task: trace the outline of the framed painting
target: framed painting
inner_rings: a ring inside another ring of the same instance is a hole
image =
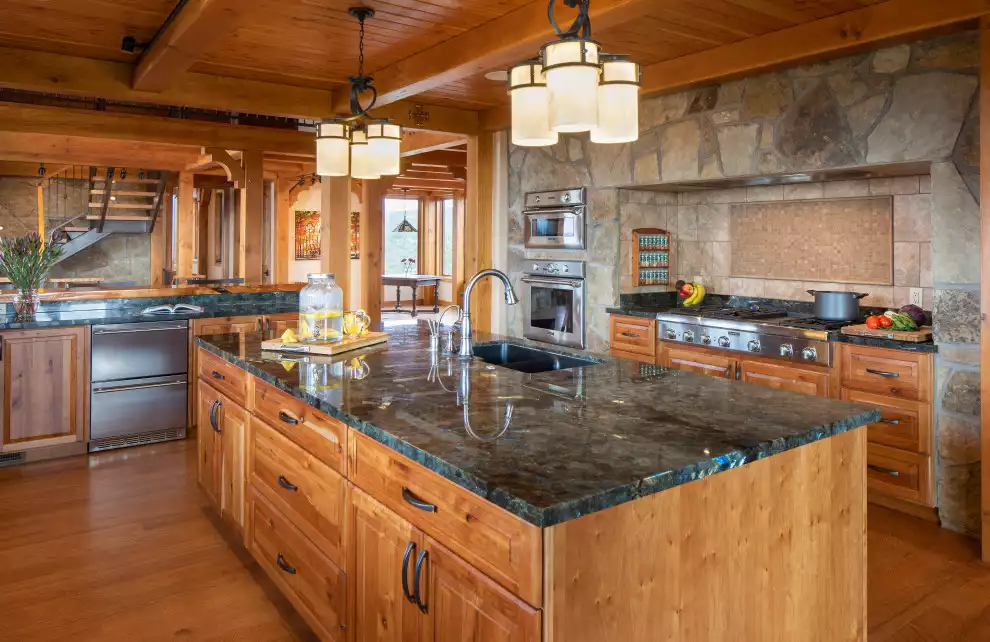
[[[319,259],[321,255],[321,216],[319,211],[310,211],[300,210],[295,212],[295,258],[298,260]]]
[[[351,259],[357,259],[360,255],[360,212],[352,212],[350,215],[350,255]]]

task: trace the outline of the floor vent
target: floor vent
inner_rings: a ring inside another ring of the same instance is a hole
[[[0,467],[11,466],[21,464],[26,462],[27,456],[25,452],[17,452],[15,453],[4,453],[0,454]]]
[[[106,438],[94,440],[89,443],[89,452],[95,452],[158,443],[166,441],[184,439],[186,435],[186,428],[176,428],[174,429],[166,429],[133,435]]]

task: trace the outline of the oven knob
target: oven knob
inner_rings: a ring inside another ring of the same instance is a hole
[[[705,345],[710,345],[711,343],[711,339],[710,335],[704,334],[701,338],[701,342]]]
[[[806,360],[811,361],[815,360],[817,356],[817,352],[815,348],[811,347],[807,347],[802,350],[802,357]]]
[[[562,201],[566,203],[570,201],[571,199],[570,195],[569,193],[565,193],[562,198]]]
[[[540,270],[540,266],[537,264],[533,264],[533,271],[535,272],[539,272]]]
[[[720,347],[727,348],[730,346],[730,339],[726,336],[721,336],[718,340],[718,344]]]
[[[537,203],[537,204],[541,202],[541,197],[539,196],[535,196],[535,203]]]
[[[793,354],[793,346],[790,344],[782,344],[780,347],[780,355],[783,357],[791,357]]]
[[[665,337],[670,340],[672,340],[676,339],[676,331],[673,329],[667,329],[665,332]]]
[[[748,350],[752,352],[759,352],[761,348],[759,341],[754,339],[749,341],[747,345]]]
[[[693,342],[694,338],[694,334],[693,331],[684,331],[682,334],[682,340],[688,342]]]

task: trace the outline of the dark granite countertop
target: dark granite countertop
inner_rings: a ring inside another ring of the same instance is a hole
[[[433,357],[427,352],[427,326],[420,323],[389,327],[390,343],[333,357],[315,357],[306,362],[297,355],[285,357],[261,351],[262,334],[204,336],[195,340],[200,346],[431,469],[476,494],[538,526],[550,526],[760,459],[879,420],[880,412],[867,406],[814,397],[614,358],[586,367],[530,375],[475,360],[463,362],[456,357]],[[353,358],[361,358],[369,371],[363,379],[349,375]],[[466,412],[461,391],[465,381],[470,385]],[[501,338],[478,333],[478,344]],[[516,344],[530,344],[521,339],[506,339]]]
[[[932,341],[915,343],[879,338],[865,337],[845,335],[839,332],[829,332],[829,341],[884,348],[896,349],[915,352],[937,353],[937,345]],[[655,318],[657,314],[668,311],[670,307],[634,306],[622,306],[606,308],[607,313],[647,318]]]
[[[220,303],[209,305],[203,305],[203,313],[162,314],[145,315],[140,312],[147,306],[127,307],[110,307],[55,309],[49,311],[41,310],[31,320],[20,319],[11,314],[0,316],[0,330],[39,329],[57,327],[103,324],[148,322],[247,315],[272,314],[297,311],[299,306],[295,303],[273,302],[229,304]]]

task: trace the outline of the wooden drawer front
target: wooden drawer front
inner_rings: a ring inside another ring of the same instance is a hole
[[[867,454],[867,472],[868,488],[873,491],[915,502],[932,507],[932,461],[930,456],[905,451],[869,442]]]
[[[740,380],[765,386],[805,394],[827,397],[829,392],[829,374],[804,370],[789,366],[750,361],[744,361],[737,366],[740,370]]]
[[[688,371],[711,375],[717,377],[730,378],[734,376],[734,370],[737,366],[735,359],[687,349],[673,348],[664,348],[663,353],[662,365]]]
[[[841,368],[842,372],[841,385],[848,388],[920,401],[931,401],[932,377],[931,355],[928,354],[845,344],[842,347]]]
[[[246,405],[248,398],[248,388],[250,377],[248,373],[200,348],[198,363],[198,376],[208,382],[218,390],[240,405]]]
[[[868,441],[925,455],[932,454],[932,427],[931,406],[928,404],[843,389],[842,398],[849,401],[863,403],[878,407],[882,414],[882,421],[868,426]]]
[[[263,419],[270,425],[325,464],[342,475],[346,475],[346,461],[345,444],[347,432],[346,425],[319,412],[303,402],[259,380],[255,382],[254,399],[254,413]]]
[[[344,626],[346,615],[346,574],[317,549],[276,510],[269,505],[258,493],[252,492],[250,498],[250,525],[246,541],[249,551],[275,583],[323,640],[343,640],[345,636]]]
[[[538,608],[542,601],[542,545],[540,529],[503,510],[363,435],[351,430],[348,439],[350,480],[363,490],[411,523],[445,544],[451,550],[507,589]],[[436,507],[430,511],[415,507],[412,502],[422,502]]]
[[[656,348],[656,322],[650,319],[620,316],[611,316],[610,321],[610,345],[613,350],[654,357]]]
[[[251,431],[252,435],[248,463],[249,479],[257,491],[283,514],[338,566],[345,566],[345,514],[347,483],[344,478],[256,417],[252,421]]]

